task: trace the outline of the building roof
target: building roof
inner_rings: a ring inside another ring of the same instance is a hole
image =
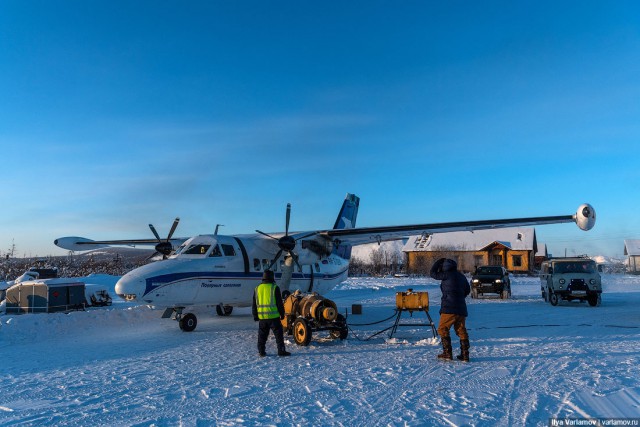
[[[624,242],[624,255],[631,256],[639,256],[640,254],[640,240],[636,239],[625,239]]]
[[[535,254],[536,257],[548,257],[548,254],[546,244],[542,244],[538,243],[537,247],[539,248]]]
[[[442,233],[438,233],[427,236],[419,235],[410,237],[407,242],[402,248],[403,252],[427,252],[447,250],[472,251],[485,250],[487,246],[497,243],[505,246],[512,250],[537,250],[537,246],[535,232],[535,228],[529,227],[520,227],[516,228],[504,228],[483,230]]]

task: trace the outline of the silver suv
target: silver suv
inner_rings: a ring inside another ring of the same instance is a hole
[[[542,263],[540,276],[541,282],[541,290],[543,299],[551,303],[551,305],[556,306],[560,299],[570,301],[574,300],[587,301],[591,307],[599,304],[601,300],[602,287],[600,274],[598,273],[596,262],[586,257],[572,257],[570,258],[553,258]]]

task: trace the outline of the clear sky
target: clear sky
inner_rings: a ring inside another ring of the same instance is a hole
[[[65,254],[52,244],[56,237],[75,235],[99,239],[151,237],[149,221],[165,236],[174,217],[182,217],[176,236],[210,233],[219,222],[228,234],[283,230],[286,202],[293,203],[292,230],[330,228],[347,191],[361,196],[358,226],[572,214],[581,202],[593,203],[598,215],[596,228],[586,234],[570,224],[537,227],[538,238],[553,253],[623,256],[624,239],[640,237],[640,2],[577,2],[283,1],[55,1],[7,0],[0,2],[0,253],[5,253],[14,240],[18,255]]]

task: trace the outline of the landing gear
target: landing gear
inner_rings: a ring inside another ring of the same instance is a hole
[[[179,326],[182,331],[187,332],[191,332],[196,328],[197,324],[197,320],[196,316],[192,313],[182,314],[184,307],[169,307],[163,312],[162,318],[168,318],[170,317],[174,320],[178,321]]]
[[[216,312],[218,316],[228,316],[232,313],[233,309],[233,307],[228,305],[218,304],[216,307]]]
[[[194,330],[196,328],[197,324],[197,320],[196,316],[192,313],[187,313],[186,315],[182,316],[178,322],[179,322],[179,326],[182,331],[186,332],[190,332]]]

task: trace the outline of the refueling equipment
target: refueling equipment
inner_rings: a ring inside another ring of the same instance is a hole
[[[428,312],[429,306],[429,301],[428,292],[415,292],[410,288],[405,292],[396,292],[396,307],[397,313],[394,325],[391,327],[391,331],[389,337],[393,336],[399,326],[408,326],[412,327],[419,326],[427,326],[431,328],[434,340],[437,336],[437,335],[434,323]],[[407,310],[412,318],[413,311],[423,311],[426,315],[428,319],[429,323],[400,323],[401,314]]]
[[[332,301],[323,297],[316,293],[306,293],[296,290],[295,292],[286,296],[283,303],[285,312],[285,316],[281,321],[284,329],[288,335],[292,335],[296,344],[303,346],[307,346],[311,340],[312,332],[328,330],[331,338],[336,339],[345,339],[348,335],[348,330],[345,317],[338,313],[336,304]]]

